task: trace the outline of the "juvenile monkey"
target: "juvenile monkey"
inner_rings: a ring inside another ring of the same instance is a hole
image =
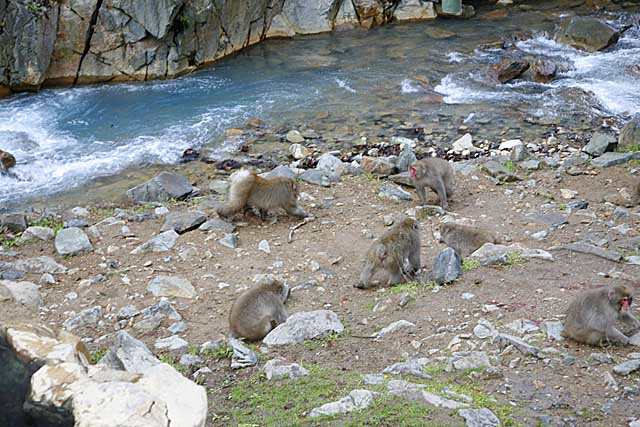
[[[270,283],[258,285],[240,295],[233,304],[229,316],[229,324],[231,331],[235,337],[241,337],[251,340],[260,340],[265,336],[274,328],[287,320],[288,316],[284,304],[289,294],[289,287],[278,281]]]
[[[580,294],[572,301],[567,310],[562,335],[573,340],[591,345],[599,345],[606,342],[614,344],[625,345],[629,344],[629,338],[616,328],[615,323],[619,320],[635,328],[640,328],[640,322],[631,314],[630,309],[633,299],[628,287],[621,285],[611,287],[605,287],[586,291]]]
[[[453,167],[446,160],[439,158],[427,158],[413,162],[410,168],[410,175],[418,194],[422,204],[427,204],[425,188],[427,187],[438,194],[440,206],[444,209],[448,209],[448,199],[453,193],[455,180]]]
[[[389,274],[388,284],[392,285],[402,282],[404,278],[417,272],[421,268],[420,255],[420,238],[419,225],[416,219],[408,217],[402,217],[395,225],[374,242],[366,254],[363,269],[360,276],[360,282],[353,286],[360,288],[368,288],[374,274],[381,268]]]
[[[226,219],[231,218],[235,214],[249,208],[257,208],[264,220],[269,209],[282,208],[290,215],[302,218],[309,216],[298,204],[299,189],[296,181],[290,178],[283,177],[263,178],[248,170],[242,170],[232,175],[226,204],[218,208],[217,212],[220,217]]]
[[[461,257],[465,257],[472,253],[486,243],[500,243],[500,238],[494,233],[480,228],[449,222],[440,224],[440,241],[453,248]]]

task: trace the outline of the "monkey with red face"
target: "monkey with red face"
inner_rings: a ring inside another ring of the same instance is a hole
[[[440,205],[444,210],[448,209],[448,198],[453,194],[455,181],[455,176],[453,168],[450,163],[443,159],[442,158],[426,158],[412,163],[410,167],[410,175],[413,183],[418,193],[420,200],[423,205],[427,204],[425,188],[429,188],[433,191],[437,193]]]
[[[629,344],[629,338],[620,331],[615,325],[616,321],[621,321],[634,328],[640,328],[640,321],[633,316],[630,309],[633,299],[630,290],[625,286],[619,285],[612,287],[605,287],[586,291],[580,294],[572,301],[567,310],[562,335],[573,340],[591,345],[600,345],[607,342],[612,344],[623,345]]]

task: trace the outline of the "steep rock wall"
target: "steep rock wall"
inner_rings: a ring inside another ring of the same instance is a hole
[[[345,26],[361,26],[366,28],[392,21],[434,19],[436,14],[433,2],[418,0],[248,0],[0,0],[0,95],[12,91],[38,90],[42,85],[68,85],[120,81],[142,81],[176,77],[267,38],[326,32]]]

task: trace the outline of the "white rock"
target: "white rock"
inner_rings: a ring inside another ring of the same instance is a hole
[[[155,296],[174,297],[191,298],[196,298],[196,290],[188,279],[177,276],[157,276],[148,283],[147,290]]]
[[[499,150],[510,150],[517,146],[522,146],[523,142],[519,139],[511,139],[513,140],[509,140],[502,142],[499,146]]]
[[[267,254],[271,254],[269,242],[266,240],[261,240],[258,245],[258,250],[259,250]]]
[[[322,338],[332,333],[336,333],[340,334],[344,331],[344,327],[340,321],[336,313],[326,310],[315,310],[317,311],[295,313],[289,317],[285,323],[279,325],[275,328],[264,338],[263,342],[269,346],[303,342],[308,339]]]
[[[483,151],[475,147],[472,142],[472,138],[471,134],[467,133],[454,142],[452,145],[453,150],[457,153],[460,153],[465,150],[469,150],[469,152]]]

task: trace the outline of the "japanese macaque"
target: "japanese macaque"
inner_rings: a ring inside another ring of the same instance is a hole
[[[450,163],[443,159],[437,158],[427,158],[413,162],[410,168],[410,175],[414,185],[418,193],[420,200],[423,205],[427,204],[425,188],[427,187],[438,194],[439,202],[440,206],[444,209],[448,209],[448,198],[453,194],[454,188],[454,171]]]
[[[440,242],[444,243],[455,250],[461,257],[465,257],[469,255],[486,243],[500,243],[500,238],[494,233],[480,228],[449,222],[440,224]]]
[[[605,287],[586,291],[580,294],[572,301],[567,310],[562,335],[567,338],[590,345],[601,345],[607,343],[622,345],[629,345],[629,338],[616,328],[615,323],[619,320],[635,328],[640,328],[640,322],[631,314],[630,309],[633,299],[628,287],[621,285],[611,287]]]
[[[631,186],[631,204],[634,205],[640,205],[640,179],[636,179],[636,180]]]
[[[230,219],[235,214],[249,208],[257,208],[261,218],[265,219],[269,209],[282,208],[290,215],[302,218],[309,216],[298,204],[299,189],[295,179],[283,177],[263,178],[248,170],[242,170],[232,175],[226,204],[217,209],[218,215],[224,219]]]
[[[389,274],[388,285],[396,284],[413,275],[421,268],[420,253],[420,236],[419,225],[416,219],[408,217],[402,217],[395,225],[374,242],[366,254],[363,269],[360,276],[360,281],[355,286],[359,288],[368,288],[375,273],[382,268]]]
[[[229,324],[232,334],[236,337],[251,340],[260,340],[265,336],[274,328],[287,320],[288,314],[283,304],[289,296],[289,287],[278,280],[273,282],[262,284],[256,286],[240,295],[233,304],[229,316]]]

